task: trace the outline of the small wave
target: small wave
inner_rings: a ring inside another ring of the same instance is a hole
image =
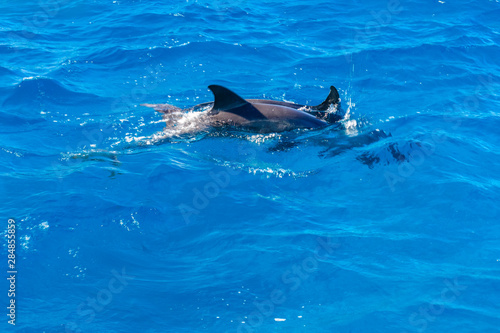
[[[0,77],[4,77],[11,76],[13,77],[17,75],[16,73],[8,69],[1,66],[0,67]]]
[[[69,105],[74,106],[91,104],[95,104],[95,101],[101,99],[100,97],[92,94],[76,92],[68,89],[55,80],[46,78],[34,77],[28,77],[14,87],[10,88],[11,92],[10,96],[4,101],[3,106],[24,106],[28,105],[33,109],[33,102],[37,100],[39,104],[43,104],[47,102],[57,105]]]
[[[143,51],[139,50],[127,50],[121,47],[117,46],[106,48],[90,54],[84,58],[91,60],[95,64],[99,65],[102,64],[106,64],[107,67],[111,66],[117,69],[124,65],[124,64],[129,63],[131,59],[136,59],[140,57]]]
[[[11,128],[13,132],[20,132],[20,126],[32,125],[45,122],[46,120],[42,118],[38,115],[28,116],[29,115],[13,114],[6,112],[0,111],[0,123],[2,127],[6,127]]]

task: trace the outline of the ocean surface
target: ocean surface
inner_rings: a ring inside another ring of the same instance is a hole
[[[2,232],[1,332],[350,332],[500,332],[500,2],[496,1],[404,1],[216,0],[212,1],[42,0],[0,3],[0,212]],[[342,121],[327,128],[262,134],[234,129],[215,129],[197,124],[202,111],[181,113],[168,127],[160,114],[142,103],[167,103],[183,108],[214,100],[209,84],[225,85],[245,98],[264,98],[310,105],[322,103],[333,84],[340,91]],[[15,220],[15,326],[9,323],[8,239],[9,219]]]

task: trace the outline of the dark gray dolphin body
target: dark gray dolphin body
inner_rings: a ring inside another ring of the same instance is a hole
[[[325,112],[333,105],[339,106],[340,102],[339,95],[335,87],[331,86],[330,93],[324,102],[316,106],[309,106],[286,102],[269,100],[255,99],[246,100],[230,90],[224,87],[217,85],[212,85],[208,87],[214,93],[214,103],[203,103],[185,110],[166,104],[142,104],[145,106],[152,107],[156,110],[163,113],[168,114],[172,112],[201,110],[213,106],[208,113],[209,124],[216,127],[225,126],[232,126],[262,133],[279,132],[300,128],[317,129],[328,125],[341,119],[341,116],[335,113]]]

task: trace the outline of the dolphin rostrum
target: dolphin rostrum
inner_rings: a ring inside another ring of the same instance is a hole
[[[142,104],[165,114],[169,114],[175,112],[200,110],[211,107],[207,114],[210,125],[215,127],[232,126],[261,133],[280,132],[300,128],[315,129],[324,127],[341,119],[340,115],[334,112],[329,112],[331,106],[335,107],[334,111],[340,109],[340,99],[337,89],[331,86],[329,95],[324,102],[316,106],[309,106],[280,101],[253,99],[246,100],[230,90],[219,85],[210,85],[208,88],[214,93],[214,102],[200,104],[185,110],[166,104]]]

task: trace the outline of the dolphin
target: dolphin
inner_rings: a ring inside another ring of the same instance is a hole
[[[144,106],[151,107],[160,112],[167,114],[175,112],[197,111],[211,107],[207,114],[210,125],[214,127],[221,127],[230,126],[261,133],[281,132],[299,128],[314,129],[322,128],[341,119],[340,115],[335,112],[327,112],[333,105],[337,111],[340,107],[340,99],[337,89],[331,85],[329,94],[325,101],[316,106],[309,106],[287,102],[261,99],[244,99],[232,91],[220,85],[210,85],[209,88],[214,95],[214,102],[203,103],[184,110],[167,104],[141,104]]]

